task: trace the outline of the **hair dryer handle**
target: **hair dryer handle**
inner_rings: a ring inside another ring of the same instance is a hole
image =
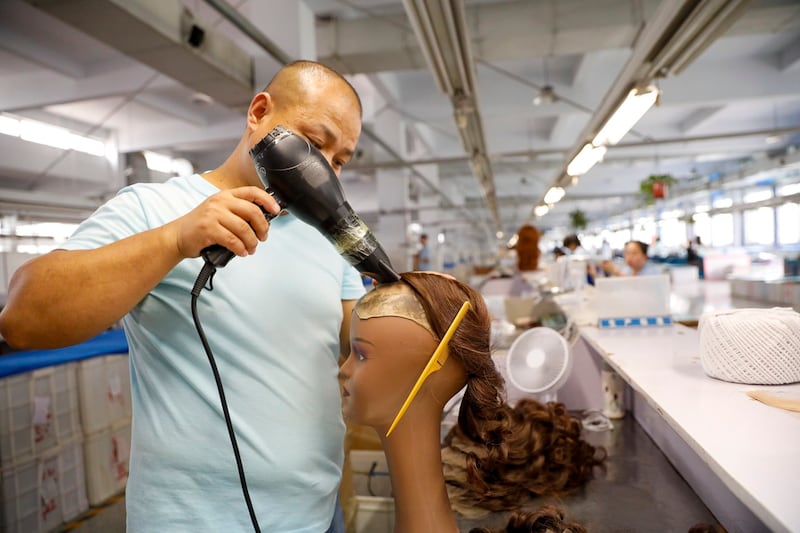
[[[200,254],[206,263],[212,265],[217,268],[223,268],[236,254],[219,244],[214,244],[203,249]],[[260,205],[259,206],[267,221],[270,222],[279,215],[268,212]],[[268,186],[265,190],[276,200],[281,208],[286,207],[283,203]]]

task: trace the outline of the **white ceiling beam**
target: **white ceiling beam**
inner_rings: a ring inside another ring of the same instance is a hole
[[[767,100],[784,96],[796,99],[800,85],[800,69],[781,71],[772,63],[762,58],[750,57],[719,61],[704,61],[685,71],[677,78],[669,78],[658,81],[662,92],[660,99],[661,104],[667,106],[674,104],[695,104],[709,107],[715,104],[722,105],[740,100]],[[747,72],[747,76],[743,76],[742,72]],[[726,88],[721,92],[720,87]]]
[[[616,0],[596,0],[592,2],[581,0],[559,0],[555,24],[552,19],[552,3],[516,0],[466,6],[467,25],[476,55],[487,61],[526,59],[556,55],[581,54],[604,48],[628,48],[636,37],[639,21],[633,19],[629,3]],[[326,20],[317,22],[318,59],[345,73],[358,72],[366,73],[390,70],[417,69],[426,67],[425,60],[406,17],[400,14],[377,17]],[[368,52],[363,49],[365,41],[373,44]],[[650,7],[658,2],[646,0]],[[557,34],[552,31],[553,26],[558,28]]]
[[[781,50],[778,54],[778,66],[781,71],[787,71],[796,68],[800,63],[800,36]]]
[[[0,16],[0,33],[3,37],[0,41],[0,48],[14,54],[18,55],[35,64],[54,71],[73,80],[82,79],[87,73],[86,68],[65,50],[56,51],[49,47],[9,26],[4,19]]]
[[[177,102],[174,98],[168,98],[152,93],[143,92],[135,97],[135,101],[149,107],[154,110],[176,118],[193,125],[200,126],[210,126],[210,121],[205,118],[197,105],[189,105]]]
[[[155,72],[146,66],[136,65],[130,67],[108,71],[79,80],[70,80],[54,73],[43,71],[3,77],[3,90],[0,94],[0,108],[9,112],[87,100],[125,95],[131,93],[136,87],[140,87]],[[151,88],[174,86],[175,82],[162,76],[147,86]]]
[[[725,108],[725,106],[714,106],[710,107],[704,107],[699,109],[693,110],[689,116],[678,124],[679,131],[686,134],[691,133],[697,128],[708,121],[712,117]]]
[[[127,128],[119,131],[118,148],[121,153],[125,153],[146,150],[155,150],[166,147],[173,147],[177,150],[188,150],[195,144],[206,144],[211,141],[220,142],[231,142],[231,150],[244,132],[245,125],[243,118],[236,118],[225,122],[217,123],[212,127],[198,126],[190,126],[179,124],[166,125],[162,124],[140,128]]]
[[[196,19],[179,0],[25,0],[38,8],[110,46],[193,89],[208,95],[221,104],[236,107],[249,103],[253,89],[253,59],[225,35],[204,22]],[[199,27],[203,37],[194,45],[189,43],[190,30]]]

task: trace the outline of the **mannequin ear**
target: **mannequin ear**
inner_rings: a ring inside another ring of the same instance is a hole
[[[448,357],[445,363],[441,369],[433,374],[426,380],[426,384],[431,392],[440,402],[444,402],[442,406],[460,390],[466,383],[466,372],[461,361],[454,357]]]
[[[248,127],[252,129],[256,129],[263,118],[269,115],[274,110],[274,103],[271,94],[267,92],[258,92],[253,98],[248,109],[247,118]]]

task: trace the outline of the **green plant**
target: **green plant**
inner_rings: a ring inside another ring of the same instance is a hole
[[[570,222],[573,229],[579,230],[585,228],[588,224],[588,220],[585,212],[580,209],[575,209],[569,213]]]
[[[654,191],[654,187],[658,182],[665,193],[669,186],[676,184],[677,180],[669,174],[653,174],[640,182],[640,191],[648,205],[654,202],[656,195]]]

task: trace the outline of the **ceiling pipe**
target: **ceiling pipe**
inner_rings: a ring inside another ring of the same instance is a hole
[[[464,150],[471,164],[473,173],[481,187],[486,205],[492,216],[496,232],[503,231],[497,206],[494,179],[488,153],[476,89],[475,68],[466,21],[466,12],[463,0],[403,0],[403,6],[439,90],[450,98],[454,116]]]
[[[635,142],[621,143],[609,147],[609,153],[621,148],[639,148],[672,144],[678,144],[748,137],[791,134],[800,132],[800,125],[780,128],[755,130],[740,132],[725,133],[686,137],[679,137],[660,139],[649,139]],[[469,161],[469,157],[465,155],[456,156],[413,160],[409,161],[390,161],[348,166],[348,170],[358,171],[404,167],[412,167],[416,165],[461,163]],[[527,150],[507,152],[502,152],[489,155],[490,159],[497,161],[506,158],[513,158],[528,157],[532,159],[543,156],[562,155],[568,153],[569,147],[540,150]]]

